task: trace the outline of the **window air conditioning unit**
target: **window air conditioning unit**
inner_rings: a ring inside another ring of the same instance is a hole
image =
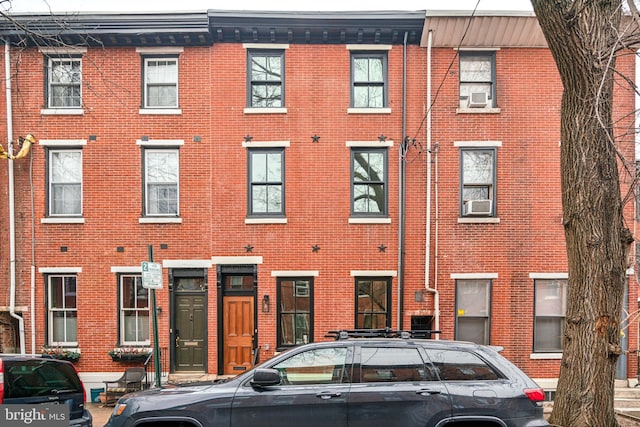
[[[492,200],[467,200],[464,205],[464,211],[465,215],[469,216],[478,215],[490,215],[492,210]]]
[[[468,97],[468,104],[467,104],[469,108],[483,108],[487,106],[488,102],[488,93],[484,92],[471,92]]]

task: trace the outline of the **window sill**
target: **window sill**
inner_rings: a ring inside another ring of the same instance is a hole
[[[496,224],[500,223],[500,218],[496,217],[462,217],[458,218],[458,223],[461,224]]]
[[[286,224],[287,222],[287,218],[246,218],[245,220],[245,224]]]
[[[144,109],[140,109],[139,112],[140,115],[181,115],[183,110],[179,109],[159,109],[146,108]]]
[[[560,352],[558,353],[534,353],[530,354],[530,359],[535,360],[557,360],[562,359],[562,353]]]
[[[182,218],[180,217],[143,217],[139,219],[139,223],[144,224],[153,224],[174,223],[182,223]]]
[[[350,114],[391,114],[392,111],[391,108],[348,108],[347,113]]]
[[[391,218],[372,218],[366,217],[368,218],[351,217],[348,221],[349,224],[391,224]]]
[[[244,113],[247,114],[287,114],[287,108],[262,108],[246,107],[248,108],[244,108]]]
[[[459,108],[457,109],[456,110],[456,114],[497,114],[501,113],[501,109],[499,108]]]
[[[41,223],[46,224],[85,224],[85,218],[81,217],[47,217],[41,219]]]
[[[45,109],[41,109],[40,114],[43,115],[84,115],[84,109],[78,108],[68,108],[62,109],[52,108],[49,108]]]

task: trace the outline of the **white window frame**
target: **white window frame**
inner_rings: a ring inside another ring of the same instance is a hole
[[[179,64],[177,56],[170,55],[166,56],[147,56],[143,57],[143,109],[169,109],[174,110],[178,108],[179,104]],[[175,62],[175,74],[172,79],[167,79],[167,81],[159,82],[150,82],[148,81],[150,62]],[[149,98],[149,90],[150,86],[175,87],[175,103],[172,105],[151,105]]]
[[[456,299],[455,339],[460,340],[470,340],[464,336],[460,337],[460,325],[459,320],[462,318],[466,318],[485,319],[484,342],[477,342],[477,344],[486,345],[490,345],[491,317],[491,307],[492,285],[492,280],[489,278],[466,278],[464,279],[458,278],[455,285]],[[467,306],[462,306],[460,292],[463,285],[484,285],[486,307],[484,307],[484,312],[468,313],[467,310]]]
[[[148,148],[144,147],[144,198],[145,204],[144,208],[145,216],[150,217],[176,217],[180,215],[180,156],[179,149],[174,147],[158,148]],[[149,154],[158,153],[167,153],[169,152],[174,152],[176,156],[176,160],[175,181],[150,181],[149,176]],[[150,212],[150,199],[151,193],[149,187],[157,183],[174,184],[176,188],[176,207],[175,212],[169,212],[165,213],[157,212]]]
[[[68,149],[48,149],[48,216],[53,217],[79,217],[83,215],[83,161],[82,150],[78,148]],[[54,192],[54,186],[59,184],[80,185],[80,204],[78,212],[68,213],[60,213],[54,212],[55,201]],[[67,181],[54,182],[54,163],[53,161],[54,155],[61,153],[75,153],[79,154],[79,169],[80,181]]]
[[[568,277],[544,277],[532,276],[534,288],[534,310],[533,314],[534,318],[533,341],[533,353],[537,355],[547,355],[551,356],[562,353],[562,335],[566,316],[566,312],[568,301]],[[536,337],[538,333],[538,319],[543,317],[550,318],[557,318],[560,323],[560,348],[548,350],[541,350],[536,347]],[[562,294],[547,295],[545,299],[553,300],[560,304],[559,306],[563,313],[553,315],[549,314],[544,316],[538,314],[538,291],[539,293],[538,285],[545,283],[550,284],[555,283],[560,284],[560,283],[564,284],[564,293]]]
[[[142,277],[140,273],[131,273],[127,274],[119,274],[118,279],[119,305],[119,322],[120,326],[119,331],[120,345],[145,346],[150,346],[149,325],[147,328],[147,339],[130,340],[126,340],[126,329],[125,314],[128,312],[135,312],[135,316],[136,320],[135,325],[135,334],[137,338],[140,338],[141,332],[138,328],[139,319],[139,314],[146,312],[147,314],[147,321],[150,322],[151,316],[151,310],[149,306],[149,294],[147,300],[147,307],[143,308],[137,307],[137,291],[134,297],[136,305],[134,308],[124,307],[124,293],[125,279],[129,278],[133,279],[136,287],[142,286]]]
[[[78,318],[77,314],[78,302],[77,293],[78,291],[77,274],[49,274],[46,276],[47,308],[47,328],[48,346],[55,346],[74,347],[78,345],[77,337],[78,335]],[[64,287],[66,278],[73,278],[75,281],[75,308],[66,308],[64,305],[67,299],[63,297],[63,307],[52,307],[53,298],[52,297],[52,278],[60,278],[63,282],[63,292],[67,292]],[[54,341],[54,330],[55,326],[54,321],[54,313],[58,312],[63,312],[65,321],[63,322],[64,328],[63,334],[66,339],[62,341]],[[75,313],[76,324],[75,327],[76,341],[67,341],[68,334],[67,313]]]

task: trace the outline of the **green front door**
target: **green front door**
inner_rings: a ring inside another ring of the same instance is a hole
[[[175,370],[187,372],[190,371],[205,371],[206,355],[205,336],[206,338],[206,299],[204,293],[200,295],[190,294],[178,294],[175,298],[175,338],[174,342]]]

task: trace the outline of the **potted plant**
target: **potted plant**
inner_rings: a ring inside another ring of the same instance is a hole
[[[134,362],[145,362],[152,352],[152,349],[147,347],[137,347],[126,346],[122,347],[118,347],[114,348],[109,351],[109,355],[113,361]]]
[[[56,359],[65,360],[73,362],[77,362],[80,358],[80,354],[79,349],[59,347],[55,347],[43,346],[41,349],[42,356],[55,358]]]

